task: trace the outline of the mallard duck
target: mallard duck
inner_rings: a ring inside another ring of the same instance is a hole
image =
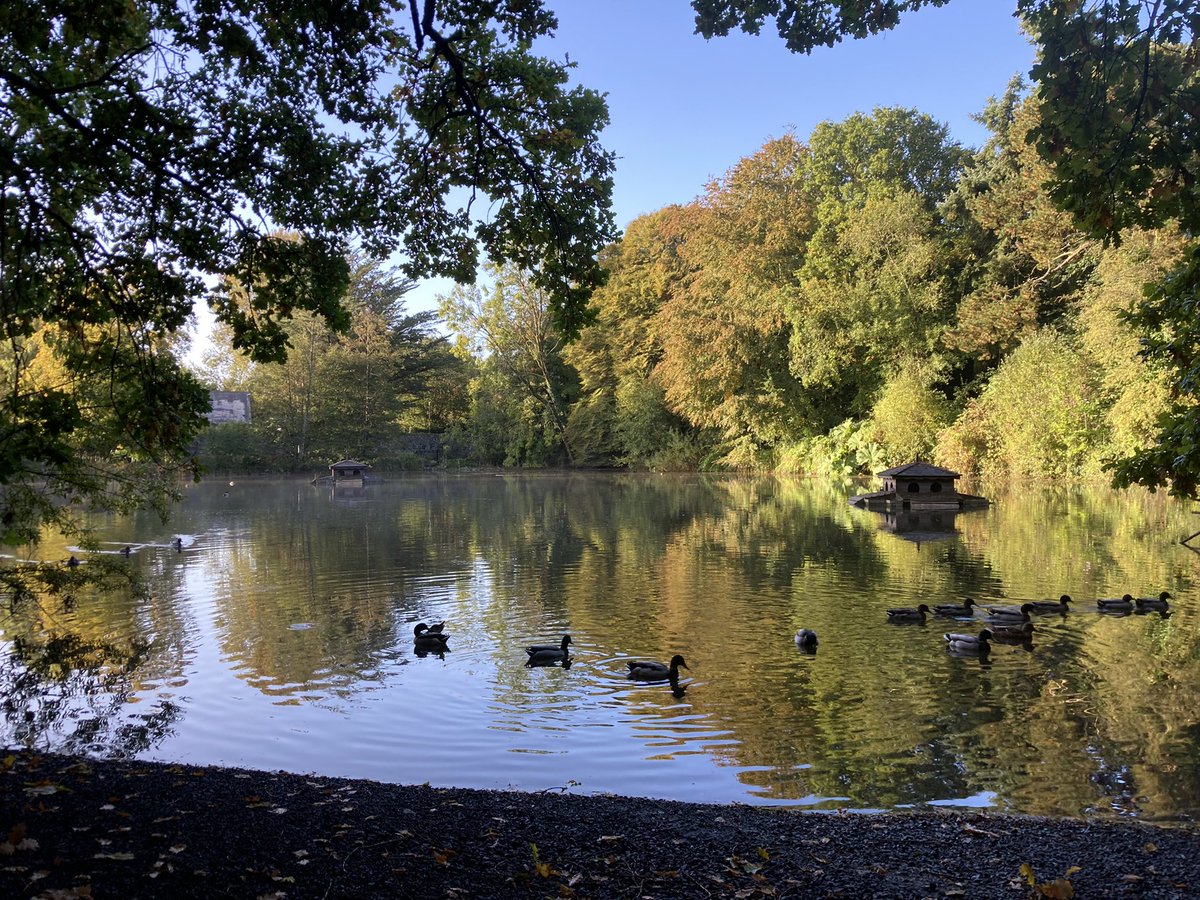
[[[817,634],[814,630],[803,628],[798,631],[795,636],[795,643],[800,650],[807,652],[815,652],[818,644],[818,638]]]
[[[432,624],[428,626],[428,632],[432,634],[439,634],[443,633],[445,625],[445,621]]]
[[[1007,625],[993,624],[990,628],[992,639],[1000,643],[1021,644],[1031,641],[1035,628],[1031,622],[1024,622],[1019,625],[1015,624]]]
[[[1168,601],[1173,599],[1169,592],[1164,590],[1155,598],[1151,598],[1145,597],[1136,599],[1135,602],[1138,610],[1167,610],[1169,605]]]
[[[1000,613],[991,613],[986,617],[986,621],[991,625],[1003,625],[1018,626],[1030,621],[1030,615],[1028,610],[1023,610],[1014,614]]]
[[[414,629],[414,641],[418,644],[424,644],[431,647],[439,645],[445,646],[449,636],[444,633],[437,633],[431,632],[428,625],[422,622],[417,624]]]
[[[1135,601],[1132,595],[1128,594],[1124,594],[1121,598],[1101,598],[1096,601],[1098,609],[1102,612],[1119,613],[1126,613],[1132,611],[1135,605]]]
[[[526,648],[528,656],[526,666],[543,666],[557,664],[565,665],[569,662],[568,647],[572,642],[569,634],[564,634],[559,645],[532,645]]]
[[[947,643],[947,649],[954,653],[983,655],[990,652],[990,641],[993,633],[988,629],[983,629],[976,635],[957,633],[949,633],[942,635]]]
[[[961,605],[948,604],[936,605],[932,608],[935,615],[949,617],[973,617],[973,608],[979,605],[970,597],[966,597]]]
[[[930,611],[930,607],[923,603],[915,608],[891,608],[886,611],[888,621],[894,623],[918,622],[924,623],[926,616]]]
[[[1029,614],[1034,611],[1034,607],[1032,603],[1027,602],[1017,606],[986,606],[989,616],[999,617],[1001,618],[1006,617],[1017,620],[1023,621],[1027,619]]]
[[[1049,613],[1066,614],[1069,610],[1068,604],[1073,602],[1071,597],[1064,593],[1057,601],[1051,600],[1032,601],[1028,605],[1032,607],[1032,612],[1044,614]]]
[[[627,663],[629,671],[628,677],[635,680],[646,681],[665,681],[678,682],[679,668],[689,668],[681,655],[677,654],[672,657],[669,666],[657,661],[631,661]]]

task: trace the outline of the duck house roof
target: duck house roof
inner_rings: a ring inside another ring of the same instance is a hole
[[[960,478],[961,474],[921,461],[914,462],[891,468],[878,473],[878,477],[939,478]]]

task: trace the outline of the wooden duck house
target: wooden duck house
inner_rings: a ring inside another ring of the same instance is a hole
[[[330,465],[330,471],[334,484],[338,486],[363,486],[370,466],[364,463],[349,459],[345,459]]]
[[[959,510],[988,506],[988,501],[983,497],[961,493],[957,490],[955,482],[961,476],[957,473],[922,461],[917,461],[881,471],[878,476],[882,481],[882,490],[855,496],[850,499],[851,505],[861,508],[890,511],[900,510],[933,509]]]

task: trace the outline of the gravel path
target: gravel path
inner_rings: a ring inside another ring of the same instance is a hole
[[[939,814],[836,815],[742,806],[715,806],[642,799],[436,789],[311,776],[124,761],[100,761],[13,752],[0,763],[0,896],[60,898],[330,898],[579,897],[583,898],[922,897],[1011,898],[1034,896],[1200,898],[1200,830],[992,815]]]

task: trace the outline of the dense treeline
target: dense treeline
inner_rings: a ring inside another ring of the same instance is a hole
[[[468,363],[451,353],[444,336],[438,334],[433,313],[408,313],[403,298],[414,284],[378,262],[358,260],[352,267],[345,304],[351,317],[348,330],[336,331],[317,315],[299,311],[284,325],[290,350],[283,363],[252,363],[235,350],[230,329],[219,327],[201,373],[208,383],[223,390],[249,391],[252,399],[252,425],[229,424],[207,429],[198,446],[199,458],[212,470],[294,471],[326,466],[334,459],[346,456],[362,457],[383,468],[404,468],[421,462],[403,449],[400,436],[409,431],[444,431],[463,417]],[[246,287],[233,281],[228,288],[232,302],[249,309]]]
[[[591,296],[591,323],[571,342],[557,329],[549,295],[518,267],[491,268],[487,286],[460,286],[441,299],[440,314],[454,345],[438,335],[434,313],[405,313],[403,297],[413,285],[379,263],[358,263],[349,290],[350,330],[341,335],[315,316],[300,312],[287,326],[291,350],[285,364],[246,364],[223,330],[205,371],[211,384],[253,394],[255,425],[210,429],[202,444],[203,461],[216,468],[293,470],[325,465],[331,457],[356,456],[388,468],[416,462],[397,447],[402,432],[443,432],[463,457],[485,464],[619,466],[668,470],[728,468],[831,474],[871,471],[919,457],[985,476],[1100,476],[1106,462],[1154,442],[1155,423],[1170,403],[1167,378],[1139,355],[1142,335],[1127,319],[1144,288],[1177,263],[1187,242],[1175,226],[1128,230],[1108,244],[1082,233],[1046,193],[1049,168],[1025,137],[1037,124],[1039,101],[1015,82],[980,115],[992,138],[976,152],[955,143],[944,126],[915,110],[886,108],[819,125],[805,141],[792,134],[769,140],[691,202],[640,217],[602,255],[608,282]],[[245,307],[245,289],[234,283],[229,293]]]
[[[814,472],[868,471],[923,455],[963,471],[999,476],[1090,476],[1100,474],[1106,460],[1152,442],[1156,418],[1170,402],[1164,377],[1139,356],[1140,335],[1125,318],[1150,283],[1176,263],[1186,243],[1176,227],[1127,228],[1118,242],[1104,243],[1079,232],[1045,192],[1049,168],[1025,138],[1039,117],[1039,100],[1014,83],[981,114],[992,138],[974,153],[951,140],[946,128],[916,110],[882,109],[819,125],[805,141],[792,134],[770,140],[689,203],[637,218],[603,256],[609,282],[592,295],[593,322],[569,345],[557,335],[539,290],[513,269],[495,272],[493,293],[462,287],[444,299],[442,312],[478,371],[470,386],[469,442],[488,462],[511,464],[573,463],[675,469],[722,467]]]

